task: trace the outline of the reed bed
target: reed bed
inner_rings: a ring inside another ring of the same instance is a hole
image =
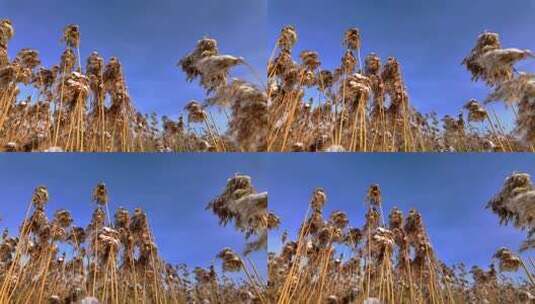
[[[98,52],[91,53],[84,63],[80,56],[81,29],[76,24],[65,27],[62,39],[65,48],[59,59],[59,63],[49,68],[42,66],[38,50],[21,49],[12,61],[8,57],[8,45],[15,34],[14,25],[6,18],[0,21],[0,150],[11,152],[20,151],[133,152],[158,151],[162,152],[203,151],[217,152],[265,150],[266,115],[267,101],[265,92],[252,83],[231,77],[230,69],[237,65],[249,66],[244,59],[219,53],[216,39],[202,38],[191,53],[186,54],[177,65],[186,74],[189,81],[199,79],[199,83],[206,91],[205,102],[189,101],[183,110],[177,110],[179,117],[175,120],[155,113],[147,114],[137,111],[130,95],[121,62],[118,58],[112,57],[106,62]],[[225,116],[225,126],[215,122],[218,116]],[[26,98],[22,97],[21,89],[32,92]]]
[[[275,152],[325,151],[330,152],[357,151],[363,152],[468,151],[532,151],[535,138],[535,77],[532,72],[516,70],[515,63],[535,57],[530,50],[502,47],[498,33],[485,32],[478,36],[474,47],[462,62],[474,81],[481,81],[489,87],[489,96],[483,101],[472,99],[464,102],[458,113],[441,117],[434,113],[420,113],[412,103],[400,63],[394,56],[383,60],[373,52],[361,58],[362,35],[357,28],[348,29],[343,36],[340,65],[331,70],[322,66],[319,53],[312,50],[302,51],[295,60],[293,49],[299,40],[295,27],[287,26],[282,29],[267,65],[267,76],[262,77],[241,57],[220,53],[217,40],[206,37],[200,39],[192,50],[180,59],[177,66],[187,77],[187,81],[196,81],[206,93],[202,101],[193,100],[188,102],[176,120],[155,113],[145,114],[137,111],[130,96],[120,60],[114,57],[106,61],[95,51],[83,63],[79,51],[81,32],[77,25],[69,25],[64,29],[63,38],[65,49],[57,64],[48,68],[42,66],[37,50],[23,49],[11,61],[8,57],[8,45],[16,33],[10,20],[4,19],[0,21],[0,148],[4,151],[61,151],[142,152],[146,151]],[[233,77],[231,71],[238,66],[248,67],[257,84]],[[503,103],[514,116],[514,123],[497,116],[495,103]],[[33,93],[25,99],[20,92],[22,88]],[[224,124],[216,123],[217,118],[223,118]]]
[[[379,304],[426,303],[534,303],[535,282],[533,278],[535,271],[533,259],[522,260],[518,254],[507,248],[499,248],[495,254],[489,254],[490,265],[487,269],[475,266],[468,270],[464,264],[448,265],[441,261],[433,246],[421,213],[414,209],[405,214],[401,209],[393,207],[386,216],[383,212],[383,202],[379,185],[371,185],[365,197],[366,212],[362,226],[353,226],[351,217],[342,211],[335,211],[327,216],[322,212],[328,200],[325,189],[318,188],[313,191],[308,210],[303,222],[293,237],[286,231],[280,235],[281,246],[278,252],[269,252],[269,282],[268,287],[271,303]],[[520,226],[525,224],[524,219],[528,218],[533,229],[533,200],[530,200],[531,209],[517,209],[507,212],[498,212],[509,218],[514,218]],[[507,181],[503,191],[490,201],[491,206],[513,206],[517,203],[503,203],[502,197],[511,197],[510,192],[521,196],[522,185],[512,189]],[[528,250],[528,246],[524,245],[523,249]]]
[[[266,250],[265,245],[268,214],[267,209],[267,193],[257,193],[249,183],[249,192],[229,192],[232,197],[220,196],[214,200],[214,206],[228,205],[230,209],[218,208],[214,209],[224,223],[236,221],[236,229],[245,233],[248,239],[255,235],[260,237],[242,255],[229,248],[223,248],[214,257],[214,262],[219,260],[221,266],[214,265],[191,268],[186,264],[171,265],[160,256],[147,214],[139,207],[132,213],[123,208],[118,208],[112,218],[109,212],[108,191],[104,183],[99,183],[91,194],[95,204],[90,223],[85,227],[75,225],[70,212],[65,209],[57,210],[49,220],[46,207],[49,197],[48,189],[42,185],[36,188],[17,236],[11,236],[6,228],[0,240],[0,303],[46,303],[55,304],[78,303],[84,304],[109,303],[250,303],[268,303],[264,278],[247,254],[256,251]],[[203,246],[201,241],[193,246]]]
[[[533,124],[535,97],[535,77],[533,73],[517,71],[514,66],[517,62],[535,57],[531,51],[512,48],[502,48],[498,34],[489,32],[482,33],[477,39],[476,45],[462,63],[473,76],[474,81],[482,80],[492,91],[487,99],[482,102],[472,99],[466,102],[457,115],[446,115],[440,118],[436,113],[420,113],[411,102],[410,96],[402,71],[402,65],[394,56],[382,60],[378,54],[372,52],[361,58],[361,47],[363,43],[359,29],[349,28],[343,36],[340,64],[332,70],[322,67],[319,53],[313,50],[305,50],[295,55],[294,49],[299,40],[297,30],[292,26],[286,26],[281,30],[268,65],[269,129],[266,150],[287,152],[318,151],[338,152],[343,151],[376,152],[451,151],[463,152],[468,151],[531,151],[535,136]],[[507,128],[509,122],[499,118],[491,102],[504,102],[516,116],[514,128]]]

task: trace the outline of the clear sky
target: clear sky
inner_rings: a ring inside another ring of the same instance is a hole
[[[266,185],[270,192],[269,207],[277,212],[282,222],[281,228],[270,235],[269,251],[277,251],[280,247],[280,235],[286,228],[293,240],[305,216],[312,192],[317,187],[324,187],[328,198],[324,214],[328,216],[334,210],[345,210],[353,227],[361,227],[364,222],[365,207],[364,201],[369,185],[376,183],[380,185],[384,200],[383,208],[386,215],[393,206],[401,208],[406,215],[411,208],[417,208],[421,213],[438,257],[448,264],[463,262],[469,267],[473,265],[488,266],[497,248],[505,246],[517,251],[527,234],[508,226],[499,226],[499,218],[484,207],[489,199],[500,190],[505,178],[514,171],[529,172],[535,179],[535,155],[525,154],[395,154],[326,154],[272,155],[269,160],[270,174]],[[533,257],[533,251],[525,253]]]
[[[63,47],[60,41],[63,29],[68,24],[75,23],[80,25],[82,61],[85,67],[85,59],[91,52],[96,50],[107,59],[112,56],[117,56],[123,64],[129,91],[137,108],[143,112],[155,112],[175,118],[189,100],[193,99],[202,100],[205,94],[196,83],[187,83],[183,72],[176,67],[177,61],[194,48],[197,41],[204,36],[209,36],[217,39],[221,53],[242,56],[252,65],[259,75],[263,75],[268,56],[267,45],[267,31],[266,0],[198,0],[192,1],[158,0],[153,1],[137,0],[85,0],[79,1],[57,0],[0,1],[0,18],[9,18],[14,22],[15,36],[10,45],[9,53],[12,58],[22,48],[31,48],[38,49],[45,67],[58,63]],[[241,67],[236,69],[235,74],[252,80],[256,79],[249,69]]]
[[[71,211],[76,224],[84,227],[88,224],[95,205],[90,198],[94,186],[101,181],[106,182],[110,199],[110,212],[121,206],[132,210],[138,206],[146,211],[161,254],[165,260],[174,264],[185,263],[192,267],[210,265],[219,251],[225,247],[231,247],[237,252],[243,252],[245,243],[243,235],[234,230],[233,226],[222,227],[218,225],[218,218],[210,212],[205,210],[206,205],[224,189],[227,179],[235,173],[245,173],[253,176],[253,182],[259,192],[267,191],[265,175],[261,173],[261,158],[251,155],[230,154],[210,157],[199,154],[182,154],[178,157],[172,154],[60,154],[0,154],[0,192],[2,196],[0,207],[0,228],[8,227],[12,233],[16,233],[25,213],[35,187],[39,185],[48,186],[50,201],[46,208],[50,219],[55,210],[64,208]],[[265,276],[266,270],[266,252],[256,252],[250,257]],[[218,267],[222,264],[218,260],[214,262]]]
[[[379,1],[343,0],[270,0],[268,8],[270,51],[275,42],[282,26],[289,24],[295,26],[299,35],[295,56],[303,49],[311,49],[319,52],[321,61],[325,67],[331,69],[339,65],[343,50],[342,41],[345,30],[351,27],[357,27],[361,30],[362,50],[362,59],[370,52],[375,52],[383,59],[393,55],[400,61],[412,104],[422,112],[436,111],[440,114],[457,114],[462,105],[470,98],[484,99],[489,91],[482,83],[471,83],[471,76],[460,63],[473,47],[478,34],[485,30],[500,32],[503,47],[511,47],[535,49],[535,0],[514,0],[510,1],[488,0],[460,0],[438,1],[416,0],[383,0]],[[535,60],[531,60],[528,64],[518,66],[521,69],[535,71]],[[495,107],[501,113],[501,107]]]

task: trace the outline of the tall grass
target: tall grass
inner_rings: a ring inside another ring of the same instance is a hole
[[[225,247],[215,257],[221,261],[223,273],[218,272],[214,264],[206,268],[198,267],[192,269],[186,264],[173,265],[167,262],[160,256],[148,216],[142,209],[138,208],[132,213],[123,208],[118,208],[113,216],[109,215],[107,187],[101,183],[96,186],[92,194],[95,207],[89,224],[85,227],[75,225],[70,212],[65,209],[56,211],[49,220],[46,206],[49,198],[48,188],[41,186],[36,188],[17,236],[10,236],[6,228],[0,240],[0,303],[193,303],[267,303],[263,276],[248,256],[251,251],[265,250],[265,243],[249,249],[243,255]],[[267,215],[265,205],[250,205],[248,200],[235,211],[243,215],[250,211],[257,218]],[[265,234],[265,227],[255,226],[254,234]],[[203,242],[187,245],[203,247]],[[247,223],[242,226],[248,231],[253,231],[249,227]],[[180,240],[175,240],[176,248],[180,248]]]
[[[91,54],[83,65],[79,53],[80,29],[75,25],[66,26],[63,36],[65,49],[57,65],[47,68],[42,66],[37,50],[21,49],[12,61],[8,57],[8,46],[15,33],[11,21],[5,19],[0,22],[0,148],[6,151],[120,151],[128,152],[162,151],[266,151],[270,152],[331,151],[389,152],[438,151],[533,151],[535,111],[535,78],[532,72],[516,70],[515,63],[533,58],[532,51],[502,47],[497,33],[485,32],[478,37],[475,46],[462,63],[472,75],[474,81],[482,81],[492,91],[483,102],[472,99],[463,102],[458,114],[440,117],[435,113],[421,113],[412,102],[400,63],[394,56],[383,60],[375,53],[361,54],[362,38],[357,28],[348,29],[344,35],[339,66],[329,69],[321,65],[320,54],[312,50],[305,50],[295,59],[294,48],[298,41],[297,30],[290,25],[282,29],[267,65],[267,79],[260,77],[244,58],[220,53],[217,41],[206,37],[199,40],[193,50],[181,58],[177,65],[186,75],[188,81],[197,81],[206,94],[201,101],[189,101],[177,119],[137,111],[129,94],[125,76],[119,58],[110,58],[107,62],[96,52]],[[238,66],[249,67],[258,84],[232,77],[232,70]],[[515,121],[509,121],[497,115],[494,102],[504,102]],[[25,100],[20,93],[22,85],[35,93]]]
[[[199,78],[201,86],[206,90],[205,102],[190,101],[182,111],[177,110],[179,117],[175,120],[155,113],[145,114],[137,111],[130,95],[121,62],[118,58],[112,57],[106,62],[97,52],[93,52],[83,64],[80,54],[81,31],[77,25],[69,25],[64,29],[63,40],[65,47],[57,65],[47,68],[42,65],[37,50],[21,49],[13,60],[8,59],[8,46],[15,33],[14,28],[9,20],[3,18],[0,22],[0,148],[4,151],[69,151],[84,152],[207,151],[216,152],[239,151],[257,151],[263,149],[267,119],[262,115],[267,105],[265,93],[254,84],[230,77],[230,69],[237,65],[249,66],[243,58],[219,54],[216,40],[205,38],[199,41],[195,49],[181,59],[178,65],[187,75],[189,81]],[[21,86],[31,93],[26,100],[21,97]],[[224,116],[223,123],[216,123],[215,115]]]
[[[378,185],[371,185],[364,202],[367,208],[362,226],[352,226],[354,219],[341,211],[336,211],[327,216],[322,213],[328,198],[323,188],[314,189],[306,216],[293,238],[285,231],[281,236],[281,246],[278,251],[269,253],[269,292],[272,303],[327,303],[331,304],[382,303],[533,303],[535,287],[532,259],[524,261],[512,251],[502,247],[492,256],[493,262],[487,270],[476,266],[467,271],[465,264],[447,265],[441,261],[433,245],[422,216],[415,208],[406,213],[395,207],[389,211],[388,216],[384,215],[381,191]],[[518,272],[524,273],[526,279],[514,279],[505,274]]]
[[[298,41],[297,29],[287,25],[281,31],[268,66],[269,128],[267,143],[267,151],[354,151],[365,152],[384,151],[388,152],[433,151],[532,151],[533,137],[533,109],[535,102],[535,76],[531,73],[515,71],[514,64],[519,61],[533,57],[532,51],[502,48],[497,34],[485,32],[477,39],[476,46],[463,63],[472,74],[474,81],[482,80],[494,90],[484,104],[474,99],[467,101],[456,118],[449,115],[439,118],[435,112],[426,114],[419,112],[411,102],[409,91],[403,76],[401,63],[393,56],[383,61],[376,53],[369,53],[361,60],[361,32],[355,28],[348,29],[343,38],[344,49],[338,66],[330,70],[321,65],[320,54],[312,50],[304,50],[299,55],[299,60],[294,59],[294,48]],[[516,125],[512,130],[506,127],[506,121],[496,115],[490,101],[505,101],[516,117]]]

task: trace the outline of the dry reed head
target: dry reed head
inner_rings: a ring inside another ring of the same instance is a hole
[[[27,68],[31,70],[35,69],[35,68],[41,64],[41,62],[39,58],[39,53],[37,50],[29,49],[22,49],[17,55],[14,61],[14,64],[20,64],[23,68]]]
[[[243,263],[241,259],[238,254],[235,253],[232,249],[228,248],[225,248],[219,252],[217,256],[217,257],[221,259],[223,264],[223,270],[229,272],[236,272],[241,270],[242,268]]]
[[[268,230],[277,229],[280,225],[280,219],[277,215],[272,212],[270,212],[268,213],[268,217],[267,226]]]
[[[379,211],[375,208],[369,208],[365,216],[365,220],[364,229],[362,229],[368,232],[369,232],[374,230],[380,226],[380,215]]]
[[[494,256],[493,257],[497,259],[499,263],[499,267],[500,271],[511,272],[516,272],[519,268],[521,266],[522,262],[519,257],[513,254],[513,252],[507,248],[503,247],[499,249],[498,249]]]
[[[372,232],[370,242],[371,250],[381,262],[384,258],[389,258],[393,252],[393,248],[395,243],[394,240],[394,236],[392,232],[388,229],[380,227],[378,227]]]
[[[340,211],[335,211],[330,215],[329,219],[329,223],[334,227],[340,229],[345,229],[349,222],[347,215],[344,212]]]
[[[513,65],[519,61],[533,56],[530,50],[508,49],[502,49],[498,33],[484,32],[477,38],[476,45],[471,52],[462,62],[472,74],[472,80],[483,79],[489,86],[495,86],[502,82],[513,78]]]
[[[112,57],[106,65],[103,76],[106,87],[108,92],[113,92],[124,78],[123,76],[122,67],[121,63],[117,57]]]
[[[500,218],[500,223],[506,225],[511,221],[516,228],[524,230],[528,230],[528,238],[520,248],[526,250],[534,247],[532,238],[535,233],[535,187],[532,182],[529,174],[525,173],[514,173],[506,178],[501,190],[487,203],[487,207]]]
[[[32,70],[23,66],[19,62],[15,62],[0,68],[0,88],[13,89],[14,93],[12,95],[13,98],[17,98],[16,97],[20,91],[16,83],[21,83],[26,85],[30,83],[32,79]],[[15,101],[13,99],[13,104]]]
[[[76,61],[76,57],[74,53],[71,49],[66,49],[63,53],[61,57],[60,64],[63,73],[68,73],[72,71],[75,65]]]
[[[128,228],[130,223],[130,216],[128,210],[124,208],[121,207],[117,209],[115,214],[114,217],[115,218],[114,225],[119,229],[123,228],[124,229]]]
[[[344,45],[350,50],[358,50],[360,47],[361,43],[359,30],[356,28],[350,28],[345,32],[344,39]]]
[[[302,63],[302,64],[305,68],[311,71],[313,71],[317,69],[321,64],[318,53],[314,51],[311,51],[307,50],[301,52],[300,56]]]
[[[498,33],[489,32],[485,32],[479,35],[477,39],[475,47],[472,50],[469,56],[466,57],[462,62],[466,67],[472,74],[474,80],[484,77],[484,69],[478,62],[478,57],[486,51],[501,49],[501,45]]]
[[[0,22],[0,32],[2,36],[0,36],[2,42],[6,42],[13,38],[14,34],[14,29],[12,23],[9,19],[1,19]]]
[[[464,107],[468,112],[468,119],[469,121],[480,122],[484,121],[488,116],[488,114],[486,110],[478,101],[474,99],[470,99],[464,106]]]
[[[389,216],[389,227],[391,230],[403,228],[403,215],[402,211],[399,208],[395,207],[391,209]]]
[[[95,187],[92,194],[92,200],[98,204],[96,205],[102,206],[106,205],[108,202],[108,194],[107,189],[105,183],[101,182],[100,181]]]
[[[344,54],[341,60],[341,65],[340,67],[342,74],[350,74],[354,72],[358,63],[357,60],[353,54],[350,50],[347,50]]]
[[[65,209],[63,209],[56,211],[56,213],[54,215],[54,220],[59,226],[63,228],[67,228],[73,223],[73,219],[69,211]]]
[[[513,76],[513,65],[518,62],[529,57],[534,57],[530,50],[523,50],[510,48],[508,49],[504,49],[488,51],[481,55],[479,62],[481,66],[485,69],[487,80],[494,83],[511,79]]]
[[[256,151],[265,149],[268,127],[268,101],[266,93],[257,87],[250,83],[239,79],[234,79],[227,85],[221,87],[215,95],[207,99],[207,104],[210,105],[216,104],[225,107],[229,106],[232,111],[232,115],[228,124],[228,134],[235,144],[246,151]]]
[[[328,70],[322,70],[319,72],[318,81],[319,85],[322,90],[332,87],[334,83],[334,76],[332,72]]]
[[[200,267],[197,267],[194,269],[195,279],[201,284],[211,283],[215,281],[217,277],[216,278],[216,273],[213,266],[212,266],[207,270]]]
[[[385,93],[389,95],[391,100],[391,104],[390,109],[394,114],[398,114],[401,109],[406,102],[407,94],[406,90],[404,86],[403,81],[401,74],[401,68],[399,62],[393,57],[389,57],[386,62],[381,73],[381,77],[384,83]]]
[[[86,72],[89,75],[93,75],[101,77],[103,73],[105,65],[104,64],[104,59],[100,56],[98,52],[92,52],[88,58],[87,57]]]
[[[9,41],[13,38],[14,34],[14,30],[11,21],[8,19],[0,19],[0,68],[4,67],[5,65],[9,64],[9,60],[7,50]]]
[[[104,226],[106,217],[106,215],[104,211],[101,207],[98,207],[93,211],[90,224],[89,223],[87,231],[97,231]]]
[[[297,41],[297,33],[295,27],[289,25],[284,27],[283,28],[280,33],[280,35],[277,42],[278,47],[282,50],[286,50],[287,51],[291,50]]]
[[[517,104],[518,108],[518,113],[516,119],[515,131],[520,135],[524,142],[531,144],[535,141],[535,134],[534,130],[535,122],[535,75],[530,73],[520,72],[515,77],[501,82],[494,88],[494,92],[488,96],[487,101],[502,101],[509,105]]]
[[[457,118],[452,117],[449,115],[445,115],[442,119],[444,129],[448,132],[455,133],[459,134],[463,132],[465,127],[464,120],[464,119],[461,112]]]
[[[366,56],[365,61],[365,74],[368,75],[378,75],[381,69],[381,61],[378,55],[374,53],[371,53]]]
[[[340,95],[344,95],[342,89],[345,93],[345,98],[344,102],[349,106],[350,111],[354,111],[360,106],[367,105],[367,102],[372,92],[370,79],[362,74],[356,73],[347,77],[345,81],[345,85],[340,86]]]
[[[296,64],[292,58],[291,52],[288,50],[281,50],[274,59],[269,62],[268,67],[268,75],[280,77],[284,77],[284,76],[290,69],[295,68]]]
[[[76,103],[80,101],[84,101],[88,96],[90,89],[89,83],[89,79],[84,75],[77,72],[73,72],[65,78],[63,87],[64,89],[63,101],[67,103],[72,109]]]
[[[48,201],[49,200],[49,196],[47,188],[44,186],[38,186],[34,191],[32,198],[32,202],[35,208],[40,210],[44,209],[44,207]]]
[[[72,24],[67,26],[64,30],[63,36],[62,40],[65,42],[68,47],[74,48],[78,48],[80,43],[80,30],[78,25]]]
[[[362,239],[363,239],[363,233],[361,229],[357,228],[349,228],[347,232],[345,237],[345,241],[348,246],[352,248],[358,248]]]
[[[59,66],[55,66],[50,69],[43,68],[41,67],[36,73],[36,74],[31,82],[39,88],[46,92],[46,91],[50,91],[52,87],[56,80],[59,70]]]
[[[193,123],[200,123],[204,122],[207,118],[207,114],[204,110],[202,105],[198,102],[194,100],[190,101],[185,107],[186,112],[187,110],[188,116],[188,122]]]
[[[278,217],[267,210],[268,200],[268,196],[267,192],[261,193],[257,193],[251,181],[251,177],[246,175],[237,174],[228,180],[224,191],[216,198],[209,203],[206,209],[212,211],[219,219],[221,225],[225,226],[230,222],[234,222],[234,228],[245,234],[245,239],[249,240],[246,244],[245,254],[265,248],[267,245],[267,230],[278,228],[279,222]],[[256,236],[256,239],[250,240],[251,236]]]
[[[477,285],[482,286],[490,284],[496,282],[497,277],[497,273],[495,269],[493,263],[492,265],[491,263],[489,271],[485,271],[478,266],[473,266],[471,270],[469,271],[471,272],[475,282]]]
[[[109,227],[103,227],[97,232],[98,243],[100,247],[99,250],[101,254],[100,258],[102,259],[102,264],[107,263],[109,259],[116,259],[120,244],[119,236],[119,232]]]
[[[493,93],[489,95],[486,101],[488,102],[495,101],[504,101],[506,104],[511,105],[517,103],[520,107],[525,103],[531,105],[535,94],[535,75],[530,73],[523,72],[519,72],[515,78],[501,82],[500,84],[496,86]]]
[[[327,200],[327,196],[323,188],[317,188],[313,191],[312,198],[310,204],[311,207],[314,212],[321,212]]]
[[[69,241],[76,246],[79,244],[83,244],[86,240],[87,235],[85,229],[81,227],[75,226],[73,226],[68,235],[67,240]]]
[[[195,64],[200,75],[200,84],[206,89],[208,94],[226,85],[228,80],[229,69],[237,65],[244,63],[244,59],[240,57],[236,57],[229,55],[213,55],[201,59]]]
[[[186,73],[188,81],[201,77],[201,83],[208,91],[212,91],[226,79],[226,74],[216,73],[212,70],[208,70],[208,65],[207,63],[212,62],[211,59],[207,59],[204,74],[199,68],[204,66],[204,64],[198,65],[202,60],[208,58],[218,58],[219,52],[217,45],[217,41],[215,39],[207,38],[203,38],[197,42],[196,48],[192,52],[188,54],[179,61],[178,66]],[[226,66],[230,64],[237,64],[238,60],[227,58],[229,59],[222,60],[216,59],[213,66],[217,66],[217,62],[224,62]],[[216,71],[219,72],[220,68]]]
[[[366,200],[370,205],[371,206],[377,207],[381,205],[382,203],[382,195],[380,187],[378,184],[373,184],[369,186],[366,198]]]
[[[149,232],[148,221],[146,213],[140,208],[136,208],[132,217],[131,218],[129,225],[129,230],[138,237],[146,235]]]

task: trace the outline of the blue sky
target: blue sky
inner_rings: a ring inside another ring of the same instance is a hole
[[[462,105],[470,98],[484,99],[489,91],[483,84],[471,82],[470,75],[460,63],[473,47],[478,34],[487,29],[500,33],[503,46],[535,49],[535,0],[511,1],[487,0],[474,0],[470,1],[458,0],[442,1],[408,0],[401,1],[395,0],[367,1],[349,0],[270,0],[268,9],[270,52],[283,25],[295,25],[299,37],[295,51],[295,57],[304,49],[312,49],[319,52],[321,61],[324,67],[331,69],[339,65],[343,50],[342,41],[345,30],[351,27],[357,27],[361,30],[362,50],[362,59],[370,52],[375,52],[383,59],[393,55],[400,61],[412,104],[422,112],[436,111],[440,114],[457,114]],[[535,59],[518,67],[521,69],[535,71]],[[496,110],[502,114],[502,107],[497,106]]]
[[[324,214],[328,216],[332,211],[342,210],[347,213],[351,224],[356,227],[362,227],[365,212],[364,199],[369,185],[376,183],[382,188],[385,214],[394,206],[401,208],[406,215],[411,208],[416,208],[421,212],[433,245],[440,258],[448,264],[463,262],[469,267],[473,265],[488,266],[497,248],[504,246],[517,250],[525,236],[523,232],[507,226],[499,226],[499,218],[484,208],[489,199],[500,190],[505,178],[514,171],[525,171],[535,177],[535,155],[526,154],[373,154],[328,154],[272,155],[269,160],[269,206],[280,216],[282,223],[281,228],[270,235],[269,251],[277,251],[280,247],[280,235],[286,228],[293,240],[298,228],[304,219],[313,190],[317,187],[324,187],[328,197]]]
[[[250,155],[229,154],[218,157],[205,157],[198,154],[181,154],[179,158],[171,154],[41,154],[5,154],[0,156],[0,191],[3,201],[0,208],[0,228],[8,226],[12,233],[16,233],[23,218],[34,188],[39,185],[47,185],[50,195],[50,201],[46,208],[48,214],[51,218],[55,210],[64,208],[71,211],[76,224],[84,227],[88,224],[95,204],[90,200],[92,189],[99,181],[104,181],[107,185],[110,198],[110,213],[120,205],[132,211],[137,207],[141,207],[147,212],[161,255],[170,263],[185,263],[191,266],[209,266],[218,252],[225,247],[230,247],[239,252],[243,252],[245,242],[242,234],[235,231],[232,226],[220,227],[216,216],[205,210],[207,203],[222,191],[228,178],[237,172],[251,174],[258,191],[267,191],[266,182],[261,173],[261,158]],[[256,265],[265,275],[266,261],[266,252],[257,252],[250,256]],[[220,266],[220,261],[215,261],[215,265]]]
[[[186,83],[185,74],[176,67],[178,60],[194,48],[196,41],[205,36],[217,38],[221,52],[244,57],[262,76],[268,56],[267,51],[266,0],[206,0],[186,1],[164,0],[149,1],[139,0],[98,0],[88,1],[46,0],[18,0],[16,1],[0,1],[0,18],[9,18],[13,21],[16,33],[10,45],[9,53],[12,58],[22,48],[34,48],[39,50],[44,65],[49,66],[58,62],[63,48],[60,40],[64,26],[73,23],[79,24],[81,29],[81,46],[82,60],[85,67],[85,59],[91,52],[96,50],[107,59],[112,56],[117,56],[123,64],[129,90],[138,109],[145,113],[155,111],[175,118],[189,100],[193,99],[202,100],[205,94],[196,83]],[[235,75],[255,80],[249,69],[242,67],[235,70]]]

